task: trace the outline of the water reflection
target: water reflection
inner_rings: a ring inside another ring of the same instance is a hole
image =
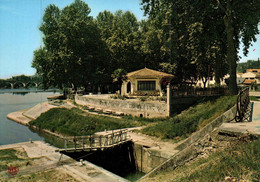
[[[23,96],[30,93],[31,92],[12,92],[13,95],[23,95]]]
[[[10,144],[14,143],[25,142],[29,141],[30,139],[35,140],[44,140],[44,137],[40,135],[34,131],[32,131],[27,127],[10,120],[7,119],[6,116],[9,113],[21,110],[28,109],[42,102],[47,101],[47,97],[50,96],[58,95],[60,93],[56,92],[57,93],[49,92],[42,92],[34,93],[30,92],[26,94],[13,94],[10,90],[14,91],[12,90],[14,89],[0,89],[0,141],[0,145]],[[16,89],[17,92],[20,89]],[[24,90],[21,91],[24,92]]]

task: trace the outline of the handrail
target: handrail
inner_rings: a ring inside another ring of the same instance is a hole
[[[64,148],[60,150],[64,150],[68,149],[73,150],[71,149],[78,150],[91,149],[106,148],[119,144],[123,142],[128,141],[127,131],[129,131],[125,129],[123,129],[121,130],[109,133],[101,135],[78,136],[70,137],[65,137],[61,139],[64,140]]]

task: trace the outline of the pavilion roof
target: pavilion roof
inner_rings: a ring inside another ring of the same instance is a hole
[[[173,78],[174,76],[174,75],[158,71],[147,68],[144,68],[142,69],[128,73],[126,76],[131,78],[147,78],[145,77],[150,78],[159,77],[164,78],[162,77]]]

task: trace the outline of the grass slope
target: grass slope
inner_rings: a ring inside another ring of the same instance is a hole
[[[48,129],[48,130],[66,135],[89,135],[99,131],[110,130],[144,125],[145,121],[136,121],[132,119],[120,119],[90,114],[86,113],[78,109],[74,108],[70,109],[60,108],[54,108],[43,114],[35,120],[30,122],[30,124],[42,129]]]
[[[29,164],[31,160],[28,158],[25,152],[23,152],[13,149],[6,149],[4,150],[0,150],[0,172],[3,171],[8,171],[8,167],[11,166],[19,167],[25,165],[25,164]]]
[[[155,125],[150,126],[145,128],[142,132],[148,135],[159,137],[165,139],[172,139],[176,137],[185,137],[201,128],[220,115],[229,109],[234,105],[236,100],[236,96],[224,96],[217,99],[212,100],[201,103],[184,111],[179,115],[159,122]]]
[[[168,171],[164,171],[157,175],[151,178],[146,179],[143,181],[166,181],[179,182],[202,181],[225,181],[225,177],[227,181],[260,181],[260,141],[259,139],[250,143],[241,143],[236,146],[234,146],[223,151],[218,151],[214,153],[205,159],[199,159],[183,166],[179,167],[174,170],[170,168]]]

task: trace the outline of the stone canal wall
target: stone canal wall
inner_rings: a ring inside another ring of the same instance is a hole
[[[145,178],[152,176],[168,168],[175,168],[179,166],[183,165],[187,162],[195,158],[202,152],[203,148],[201,147],[201,143],[203,143],[203,141],[214,129],[219,127],[222,123],[227,122],[233,119],[236,113],[236,106],[234,106],[223,114],[211,122],[200,130],[194,133],[188,138],[181,143],[176,149],[180,150],[180,151],[161,164],[150,171],[144,176],[140,179],[140,181]]]
[[[147,173],[158,166],[159,165],[166,161],[167,159],[171,157],[172,156],[168,155],[165,153],[158,150],[151,149],[151,148],[147,146],[134,143],[134,149],[136,162],[138,170],[144,173]]]
[[[125,100],[117,99],[113,99],[108,97],[104,97],[96,95],[83,95],[85,96],[76,95],[75,98],[75,102],[80,105],[90,106],[95,108],[108,109],[112,111],[113,112],[121,112],[125,114],[126,115],[130,115],[142,117],[165,117],[169,116],[167,105],[165,102],[153,101],[148,101],[142,102],[136,99],[129,99]]]

